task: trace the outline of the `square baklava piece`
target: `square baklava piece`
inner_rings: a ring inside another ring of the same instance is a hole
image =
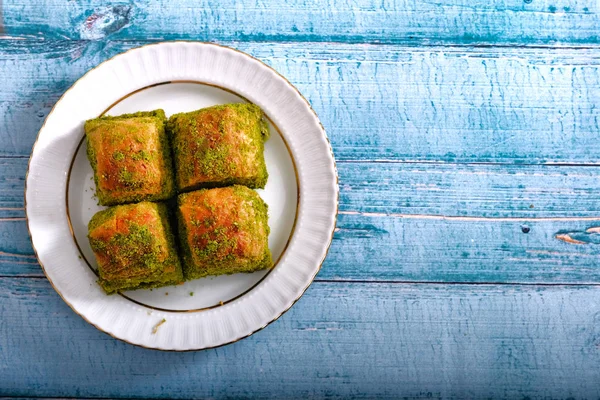
[[[86,121],[84,129],[87,141],[87,154],[93,170],[99,204],[106,206],[143,201],[157,201],[167,199],[175,195],[174,175],[170,148],[165,130],[166,119],[163,109],[118,116],[106,116]]]
[[[271,268],[273,264],[268,244],[269,227],[266,204],[255,191],[243,186],[236,185],[223,188],[204,189],[179,195],[178,204],[179,233],[181,246],[184,275],[185,279],[189,280],[211,275],[217,275],[256,271]]]
[[[93,216],[88,225],[88,238],[98,264],[99,283],[106,293],[110,294],[120,291],[159,287],[183,282],[182,268],[176,250],[174,237],[170,225],[167,205],[160,203],[142,202],[135,204],[114,206],[99,212]]]
[[[236,184],[244,185],[253,188],[264,188],[268,177],[264,156],[264,142],[269,138],[269,130],[262,111],[257,105],[241,103],[220,105],[185,113],[176,114],[170,117],[167,127],[172,140],[177,186],[180,192],[204,188],[221,187]]]

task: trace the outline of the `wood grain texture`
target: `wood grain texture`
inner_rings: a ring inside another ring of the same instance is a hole
[[[97,40],[106,38],[145,39],[161,40],[166,39],[267,41],[358,42],[389,43],[546,44],[555,42],[582,44],[598,42],[600,35],[598,20],[599,8],[596,2],[583,2],[575,0],[535,1],[525,0],[468,0],[416,1],[329,0],[325,1],[297,0],[276,3],[253,0],[205,0],[196,2],[164,0],[151,2],[90,0],[65,2],[61,0],[4,0],[4,20],[6,34],[23,34],[54,38],[85,39]]]
[[[0,210],[0,396],[32,397],[155,398],[600,398],[600,268],[600,204],[597,200],[598,187],[600,110],[600,4],[575,0],[441,0],[437,1],[297,0],[276,3],[254,0],[197,1],[4,0],[0,2]],[[24,218],[22,191],[28,154],[43,120],[63,92],[91,67],[129,48],[166,38],[214,41],[244,50],[274,67],[300,89],[318,113],[332,142],[340,175],[340,213],[331,251],[317,279],[301,300],[277,322],[245,340],[223,348],[183,354],[149,351],[116,341],[77,317],[51,288],[33,254]]]
[[[0,346],[2,357],[11,363],[0,369],[1,394],[7,396],[87,397],[256,398],[463,398],[599,398],[600,387],[600,295],[596,287],[557,287],[473,286],[315,283],[296,305],[279,320],[251,337],[227,347],[192,353],[169,353],[142,349],[117,341],[96,330],[74,314],[43,279],[4,279],[0,280]]]
[[[271,65],[294,83],[313,105],[329,134],[337,160],[361,160],[516,163],[527,164],[558,163],[597,164],[600,152],[597,133],[600,129],[600,54],[597,49],[479,48],[468,49],[447,47],[417,48],[410,47],[330,44],[228,43],[251,54]],[[6,40],[0,42],[0,128],[1,156],[27,156],[43,120],[56,100],[75,80],[104,59],[141,44],[137,42],[44,42],[28,40]]]
[[[28,160],[16,158],[0,158],[0,219],[11,218],[20,218],[24,217],[24,186]]]
[[[340,178],[340,214],[332,248],[318,280],[337,280],[532,283],[600,283],[600,271],[595,267],[600,253],[600,234],[586,230],[600,226],[600,212],[597,199],[599,167],[538,166],[534,165],[471,165],[364,163],[340,162],[338,166]],[[30,244],[22,207],[22,186],[27,164],[27,159],[1,159],[0,167],[0,203],[8,206],[0,210],[0,276],[43,276]]]
[[[579,218],[600,217],[600,203],[598,199],[600,166],[581,166],[457,164],[343,162],[337,164],[340,182],[340,211],[345,212],[356,212],[387,215],[459,216],[493,218]],[[28,160],[24,158],[0,158],[0,218],[24,218],[23,192]]]
[[[585,220],[559,219],[539,220],[467,218],[452,218],[429,216],[392,216],[373,215],[356,212],[342,212],[338,218],[337,228],[329,254],[317,278],[322,281],[371,281],[515,283],[541,283],[600,284],[600,271],[596,265],[600,254],[600,234],[586,232],[590,227],[600,227],[600,218]],[[0,220],[0,276],[44,276],[35,259],[24,220]],[[568,234],[583,243],[567,242],[556,235]]]
[[[27,228],[26,222],[23,217],[18,219],[0,219],[0,276],[3,275],[36,276],[43,276],[43,273],[34,254]]]
[[[600,226],[600,220],[579,221],[575,220],[541,220],[456,218],[412,216],[393,216],[367,215],[359,213],[342,213],[338,219],[337,230],[330,254],[318,278],[336,280],[465,282],[526,283],[596,283],[600,278],[597,263],[600,252],[596,239],[598,235],[588,236],[586,242],[579,244],[568,243],[555,237],[563,232],[583,234],[588,228]]]
[[[591,166],[508,165],[468,164],[388,163],[356,162],[337,162],[340,181],[340,211],[345,212],[357,212],[386,215],[429,216],[455,216],[497,218],[517,218],[528,219],[561,217],[565,218],[600,217],[600,203],[598,199],[600,167]]]

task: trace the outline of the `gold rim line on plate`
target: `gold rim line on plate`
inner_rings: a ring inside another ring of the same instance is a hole
[[[205,350],[222,347],[239,341],[246,338],[263,329],[270,324],[277,320],[291,308],[304,294],[308,289],[320,271],[330,249],[336,228],[339,209],[339,178],[335,159],[329,138],[327,137],[326,132],[316,113],[308,101],[292,83],[286,78],[274,69],[262,61],[251,55],[234,48],[210,42],[186,41],[167,41],[163,42],[151,43],[130,49],[124,52],[118,54],[102,62],[88,71],[63,93],[46,117],[40,129],[33,145],[25,178],[24,193],[24,202],[27,224],[27,228],[35,255],[43,271],[51,285],[65,303],[78,315],[88,323],[100,331],[120,341],[136,346],[148,349],[175,352],[184,352]],[[234,51],[258,62],[270,70],[284,80],[300,97],[306,104],[316,119],[320,127],[329,149],[333,166],[336,184],[336,208],[334,218],[334,224],[330,236],[329,242],[322,258],[316,270],[306,286],[287,308],[283,310],[271,320],[248,334],[222,344],[214,346],[208,346],[195,349],[180,350],[176,349],[166,349],[146,346],[142,344],[134,343],[130,342],[102,329],[97,325],[93,323],[75,309],[72,304],[67,301],[62,294],[56,287],[48,275],[35,247],[29,224],[29,219],[27,211],[27,185],[32,156],[37,144],[41,132],[45,126],[48,119],[65,95],[90,73],[109,61],[133,51],[147,47],[170,43],[183,43],[208,45],[222,48]]]
[[[290,148],[281,131],[277,125],[265,114],[266,117],[273,126],[282,140],[290,156],[296,179],[296,184],[297,194],[296,199],[297,203],[293,222],[291,232],[281,253],[273,265],[264,276],[249,288],[234,297],[210,306],[194,309],[181,310],[175,309],[169,309],[153,306],[134,299],[121,292],[117,292],[118,295],[138,305],[158,311],[180,313],[185,313],[198,312],[216,308],[223,306],[236,300],[248,293],[261,283],[275,268],[285,253],[294,234],[300,205],[300,181],[295,161]],[[98,277],[98,272],[92,266],[82,250],[80,245],[75,235],[70,216],[69,197],[69,192],[72,170],[79,151],[85,139],[85,134],[80,141],[75,151],[68,170],[66,186],[66,204],[67,220],[70,232],[76,246],[82,258],[93,273]],[[136,90],[122,97],[111,105],[100,114],[100,118],[122,101],[136,94],[148,89],[164,85],[185,83],[203,85],[209,86],[223,90],[240,98],[250,103],[249,100],[232,90],[220,86],[199,81],[187,80],[178,80],[176,81],[167,81],[150,85]]]

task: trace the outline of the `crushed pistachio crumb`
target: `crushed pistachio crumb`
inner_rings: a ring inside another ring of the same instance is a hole
[[[121,152],[117,151],[112,154],[112,158],[116,161],[123,161],[125,158],[124,154]]]
[[[119,174],[119,180],[124,183],[127,183],[133,180],[133,173],[129,171],[125,170],[121,170]]]
[[[158,330],[158,328],[166,322],[166,318],[165,320],[164,318],[156,324],[153,328],[152,330],[152,334],[156,334]]]
[[[140,150],[139,152],[133,154],[131,157],[134,161],[138,161],[141,160],[146,161],[150,161],[151,159],[151,155],[148,151],[144,150]]]
[[[190,296],[194,296],[194,292],[190,292],[189,294]]]

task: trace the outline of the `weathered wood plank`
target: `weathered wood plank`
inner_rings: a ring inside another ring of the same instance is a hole
[[[562,283],[577,284],[600,283],[598,260],[600,256],[600,233],[587,229],[600,226],[600,218],[585,220],[560,219],[538,220],[517,219],[453,218],[426,216],[365,214],[344,211],[339,215],[336,233],[329,253],[317,280],[361,281],[458,282],[533,283]],[[44,276],[33,254],[24,220],[0,220],[0,276]]]
[[[345,211],[390,214],[464,216],[494,218],[501,217],[539,218],[560,217],[600,217],[600,204],[598,200],[600,167],[514,165],[399,163],[358,163],[338,162],[340,184],[340,210]],[[28,160],[23,158],[0,159],[0,218],[24,217],[23,198],[23,188]]]
[[[302,91],[318,113],[328,133],[338,160],[366,160],[531,163],[598,163],[600,148],[597,133],[600,129],[600,53],[595,49],[463,48],[418,48],[391,46],[313,44],[308,47],[302,44],[232,43],[237,47],[254,55],[276,68]],[[41,123],[55,101],[83,73],[103,60],[124,50],[141,44],[137,42],[47,42],[14,40],[0,42],[0,143],[0,155],[23,156],[28,154]]]
[[[387,216],[345,212],[338,216],[337,230],[329,256],[318,278],[340,280],[382,280],[454,282],[472,282],[569,283],[600,283],[600,273],[597,262],[600,255],[599,233],[585,232],[591,227],[600,226],[600,219],[590,220],[537,220],[517,219],[451,218],[402,215]],[[569,243],[556,237],[565,232],[578,239],[580,244]]]
[[[13,219],[0,219],[0,276],[4,275],[41,276],[43,275],[41,268],[38,263],[33,250],[29,236],[26,222],[24,218],[17,218]]]
[[[25,176],[27,167],[28,159],[12,158],[6,159],[0,158],[0,218],[15,218],[24,217],[24,190]]]
[[[583,167],[569,166],[532,165],[440,164],[414,163],[357,163],[339,162],[338,167],[340,182],[340,210],[384,214],[464,216],[494,218],[513,217],[528,218],[575,217],[600,217],[600,204],[598,200],[600,167],[590,166]]]
[[[164,39],[281,41],[407,43],[545,44],[552,42],[584,44],[598,42],[600,35],[598,3],[572,0],[556,0],[551,4],[545,1],[501,0],[486,1],[448,0],[432,2],[349,0],[266,2],[255,0],[208,0],[193,2],[165,0],[151,2],[123,1],[107,3],[99,0],[89,0],[66,3],[61,0],[3,0],[4,27],[6,34],[26,34],[54,38],[85,39],[103,39],[107,37],[123,39]]]
[[[0,355],[11,364],[0,370],[3,394],[10,396],[120,397],[223,398],[251,397],[260,398],[566,398],[598,398],[600,391],[600,293],[597,287],[550,287],[315,283],[295,306],[279,320],[251,337],[226,347],[200,352],[172,353],[147,350],[120,342],[96,330],[74,314],[43,279],[4,279],[0,280]]]
[[[585,231],[600,224],[599,204],[596,200],[598,167],[411,164],[367,163],[342,163],[338,165],[340,177],[340,215],[333,245],[319,279],[354,280],[469,282],[544,282],[579,283],[600,282],[600,271],[595,267],[600,253],[598,233]],[[0,203],[9,206],[0,212],[0,276],[43,276],[30,244],[22,207],[22,187],[27,159],[0,159]]]

